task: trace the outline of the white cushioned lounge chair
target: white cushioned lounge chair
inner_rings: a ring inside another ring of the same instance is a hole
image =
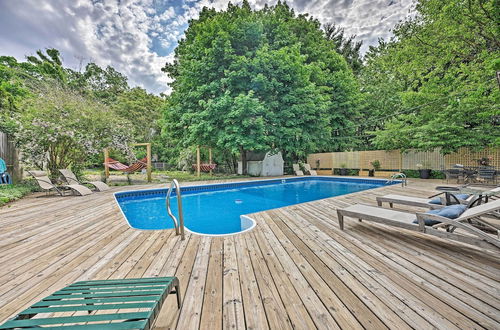
[[[340,230],[344,230],[344,217],[349,217],[356,218],[360,221],[364,220],[377,222],[383,224],[421,232],[440,237],[486,248],[500,249],[500,244],[499,233],[497,229],[479,218],[487,214],[491,214],[500,210],[500,200],[496,200],[467,209],[454,219],[435,214],[423,213],[418,213],[414,214],[362,204],[356,204],[343,209],[338,209],[337,212]],[[492,230],[496,231],[496,235],[489,234],[477,228],[473,223],[479,224]],[[455,233],[455,229],[459,229],[464,230],[465,234]],[[426,222],[432,222],[436,224],[430,226],[426,226]],[[458,205],[453,205],[450,207],[461,207]]]
[[[377,202],[378,206],[383,206],[383,203],[389,203],[389,205],[392,209],[393,204],[399,204],[411,206],[422,207],[433,209],[438,209],[446,206],[446,201],[444,197],[430,198],[423,198],[393,194],[387,194],[389,195],[380,196],[376,197]],[[468,204],[474,200],[474,195],[460,194],[452,194],[452,202],[463,204]],[[498,187],[490,190],[495,192],[500,191],[500,187]]]

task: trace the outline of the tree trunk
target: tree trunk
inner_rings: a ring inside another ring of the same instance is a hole
[[[240,150],[242,166],[242,173],[243,175],[247,175],[247,165],[246,152],[242,146],[240,146]]]

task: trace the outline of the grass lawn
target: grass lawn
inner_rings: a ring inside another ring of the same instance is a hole
[[[29,184],[23,183],[16,184],[8,185],[4,184],[0,185],[0,207],[6,204],[11,201],[17,200],[27,194],[36,190],[36,186]]]
[[[235,174],[226,174],[214,173],[212,176],[207,173],[201,173],[200,177],[196,176],[196,173],[192,173],[184,171],[162,171],[154,170],[152,173],[152,179],[153,183],[160,183],[169,181],[176,179],[180,182],[215,180],[230,179],[245,178],[250,176],[237,175]],[[111,170],[109,184],[114,185],[128,185],[127,175],[123,173]],[[100,179],[104,172],[103,170],[95,169],[85,170],[83,173],[85,177],[95,179]],[[133,182],[146,181],[146,175],[141,173],[134,173],[129,176],[132,183]]]
[[[193,173],[181,171],[153,171],[153,180],[157,175],[157,177],[161,176],[165,176],[169,179],[176,179],[181,182],[184,181],[190,181],[211,180],[232,179],[250,177],[248,176],[239,175],[233,174],[219,174],[221,173],[211,175],[207,173],[201,172],[200,177],[196,176],[196,173]]]

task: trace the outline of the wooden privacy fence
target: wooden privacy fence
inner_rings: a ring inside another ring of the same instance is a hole
[[[20,180],[21,178],[21,171],[19,161],[19,153],[15,146],[13,141],[11,141],[6,133],[0,132],[0,157],[6,162],[8,171],[12,176],[15,181]]]
[[[489,158],[489,165],[500,169],[500,148],[488,148],[478,151],[473,151],[467,148],[461,148],[455,153],[444,155],[438,149],[426,152],[412,151],[402,153],[398,150],[387,150],[355,151],[308,154],[307,161],[313,168],[327,170],[333,170],[334,168],[365,169],[372,169],[371,161],[379,160],[382,170],[414,170],[419,169],[418,163],[423,167],[435,170],[442,170],[453,167],[456,164],[461,164],[465,166],[478,166],[480,158]]]

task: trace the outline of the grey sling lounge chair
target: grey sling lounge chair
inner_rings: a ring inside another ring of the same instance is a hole
[[[316,176],[317,174],[316,170],[312,170],[309,164],[304,164],[304,168],[307,174],[308,173],[309,175]]]
[[[500,249],[500,241],[497,229],[480,219],[480,216],[500,211],[500,200],[495,200],[466,210],[459,216],[455,219],[452,219],[434,214],[422,213],[413,214],[361,204],[355,204],[343,209],[338,209],[337,212],[340,230],[344,230],[344,217],[349,217],[381,223],[387,225],[420,232],[481,247],[492,249]],[[476,222],[497,232],[496,237],[477,228],[472,225],[472,221]],[[432,226],[426,226],[424,221],[429,220],[440,222]],[[460,229],[466,232],[467,234],[454,233],[454,229]],[[417,223],[414,222],[416,218]]]
[[[64,178],[65,181],[69,184],[78,184],[82,185],[85,184],[89,184],[95,187],[96,191],[104,191],[110,189],[110,187],[105,183],[100,181],[96,181],[80,182],[72,171],[68,169],[60,169],[59,171]]]
[[[28,173],[34,177],[40,187],[41,188],[46,191],[54,190],[58,195],[65,196],[65,190],[71,189],[72,193],[77,193],[82,196],[92,194],[92,191],[88,188],[82,185],[78,184],[73,184],[58,186],[52,183],[48,176],[46,172],[42,171],[28,171]]]
[[[300,170],[300,168],[299,164],[294,164],[292,165],[295,175],[298,176],[303,176],[304,174],[302,170]]]
[[[442,208],[446,206],[446,202],[444,197],[440,198],[441,204],[435,204],[430,202],[434,200],[431,198],[423,198],[393,194],[387,194],[389,195],[380,196],[376,197],[377,202],[378,206],[383,206],[383,203],[389,203],[389,205],[392,209],[393,204],[399,204],[411,206],[421,207],[433,209],[437,209]],[[458,195],[452,194],[453,201],[462,204],[468,204],[474,200],[474,195],[471,195],[465,199],[461,199]],[[500,191],[500,187],[496,187],[498,188],[491,189],[492,192]]]

